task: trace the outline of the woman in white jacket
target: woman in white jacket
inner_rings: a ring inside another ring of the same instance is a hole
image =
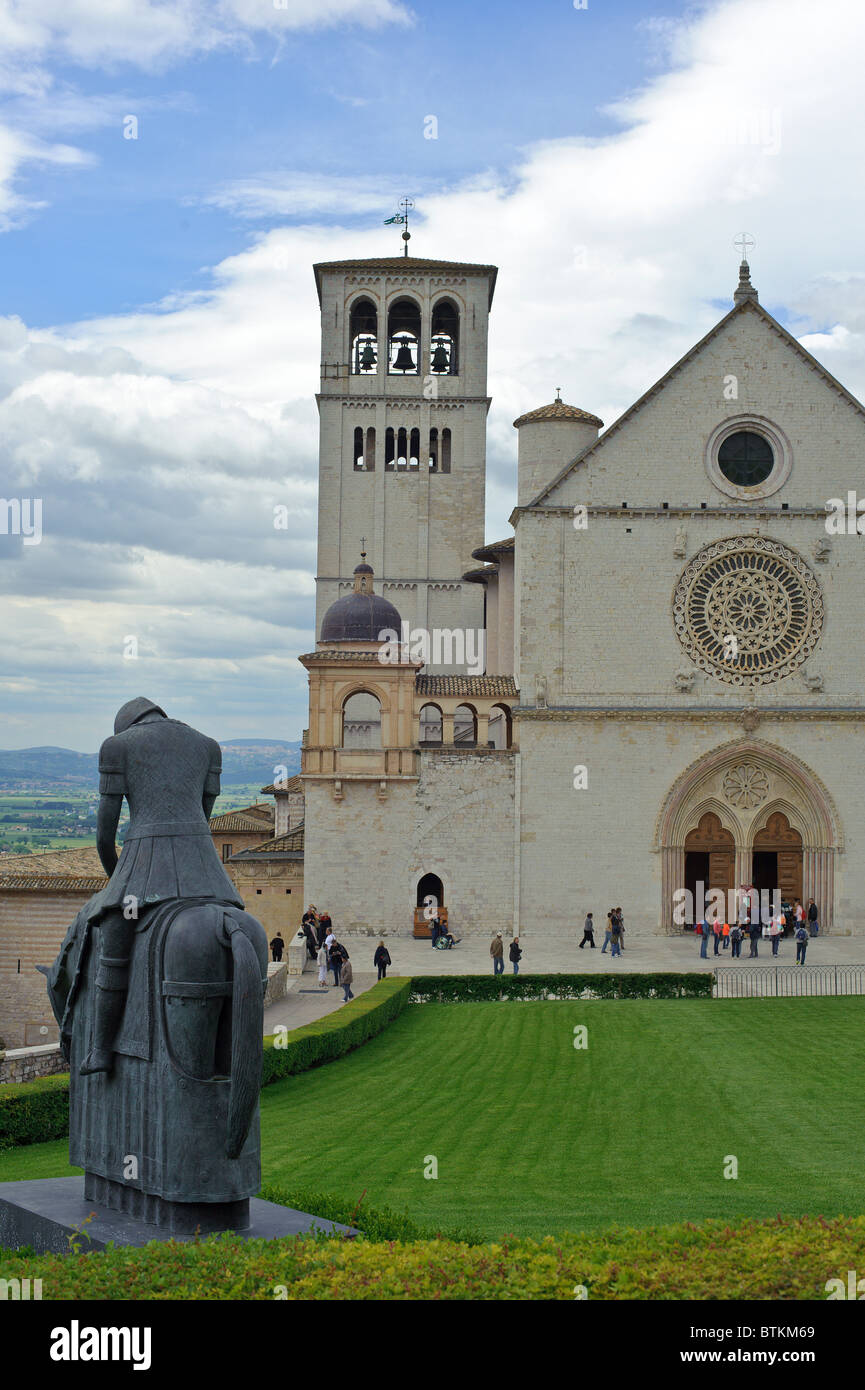
[[[326,946],[323,942],[317,953],[318,973],[318,977],[319,987],[327,988],[328,951]]]

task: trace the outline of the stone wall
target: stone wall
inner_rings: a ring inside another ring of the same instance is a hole
[[[4,1053],[0,1052],[0,1084],[10,1082],[18,1083],[31,1081],[46,1076],[68,1072],[68,1064],[61,1054],[58,1043],[45,1046],[11,1050]]]
[[[429,872],[442,878],[445,904],[457,934],[512,929],[514,912],[515,830],[514,820],[516,751],[435,749],[420,753],[420,779],[389,780],[383,797],[378,783],[342,781],[343,800],[336,801],[329,786],[311,779],[306,782],[306,889],[308,898],[330,913],[337,931],[411,935],[418,880]]]
[[[45,977],[36,971],[36,965],[50,965],[55,958],[67,930],[80,908],[90,896],[90,892],[51,892],[43,890],[3,890],[0,894],[0,1035],[9,1049],[57,1041],[58,1029],[47,997]]]

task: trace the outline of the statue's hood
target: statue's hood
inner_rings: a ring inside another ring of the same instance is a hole
[[[121,733],[138,721],[147,713],[155,712],[163,717],[167,717],[164,710],[152,701],[145,697],[137,697],[122,706],[117,713],[114,724],[114,735]]]

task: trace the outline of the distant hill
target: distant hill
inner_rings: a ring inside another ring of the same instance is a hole
[[[40,746],[21,750],[0,750],[0,790],[57,787],[96,788],[98,781],[98,754],[87,754],[53,746]],[[263,786],[273,781],[276,767],[286,767],[288,777],[300,771],[300,743],[274,739],[235,739],[221,743],[223,754],[222,784],[228,786],[259,782]]]

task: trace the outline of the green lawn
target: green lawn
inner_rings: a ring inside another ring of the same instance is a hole
[[[419,1221],[471,1226],[490,1236],[599,1228],[614,1223],[637,1226],[716,1217],[862,1213],[865,1209],[862,1181],[862,1136],[865,1131],[865,998],[414,1005],[380,1036],[342,1060],[277,1083],[262,1091],[264,1181],[328,1191],[407,1211]],[[0,1180],[67,1173],[64,1142],[0,1154]],[[574,1024],[588,1026],[588,1050],[573,1049]],[[738,1180],[722,1177],[726,1155],[738,1158]],[[425,1156],[438,1159],[438,1179],[423,1178]]]

